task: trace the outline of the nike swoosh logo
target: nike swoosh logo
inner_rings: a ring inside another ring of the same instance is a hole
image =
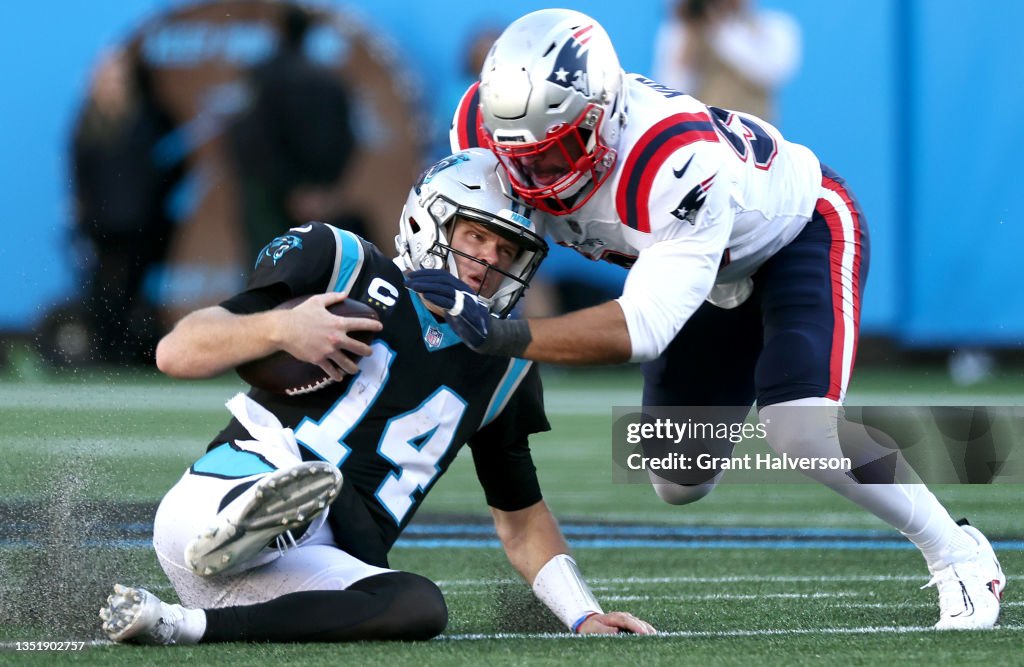
[[[308,232],[312,230],[312,225],[310,224],[302,227],[299,227],[293,228],[289,231],[296,231],[302,233]]]
[[[695,155],[691,155],[690,159],[687,162],[681,169],[677,170],[673,168],[673,172],[674,176],[678,179],[682,177],[685,173],[690,165]]]

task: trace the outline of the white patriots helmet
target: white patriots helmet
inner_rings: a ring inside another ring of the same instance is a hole
[[[473,148],[446,157],[425,170],[409,193],[399,224],[399,233],[395,239],[398,256],[396,262],[405,270],[447,268],[457,279],[459,275],[455,259],[456,253],[504,276],[494,293],[487,297],[477,294],[480,301],[488,305],[491,312],[501,317],[507,316],[528,286],[540,263],[547,254],[548,247],[533,211],[510,197],[507,181],[494,155],[485,149]],[[457,218],[480,224],[518,245],[521,250],[512,266],[504,270],[452,248],[449,240]]]
[[[530,206],[557,215],[567,214],[582,206],[609,175],[617,157],[617,143],[626,118],[625,75],[606,31],[593,19],[575,10],[547,9],[525,15],[511,24],[494,43],[481,71],[480,102],[482,121],[492,149],[508,172],[512,187]]]

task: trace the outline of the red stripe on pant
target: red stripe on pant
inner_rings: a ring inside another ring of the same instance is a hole
[[[843,384],[844,356],[847,327],[846,312],[851,312],[852,330],[852,346],[848,379],[852,374],[859,338],[860,304],[861,222],[852,199],[843,186],[830,178],[824,177],[822,183],[823,187],[837,194],[852,222],[852,228],[848,231],[843,228],[840,213],[832,203],[823,198],[819,199],[815,210],[824,219],[830,230],[832,238],[830,252],[830,276],[834,321],[829,376],[829,387],[826,398],[837,401],[841,400],[846,388]],[[843,282],[843,257],[849,245],[854,248],[849,279],[850,301],[845,300]]]

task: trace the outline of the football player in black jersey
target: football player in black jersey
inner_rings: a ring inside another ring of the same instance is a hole
[[[100,613],[105,633],[116,641],[162,644],[232,641],[341,641],[371,639],[428,639],[441,633],[447,624],[447,608],[439,588],[425,577],[389,569],[388,552],[438,477],[444,473],[463,444],[468,444],[508,560],[565,626],[579,633],[655,632],[649,624],[625,612],[604,613],[583,579],[556,522],[542,498],[528,444],[529,434],[548,430],[538,371],[529,361],[473,353],[418,295],[404,288],[403,271],[444,267],[470,285],[498,318],[508,316],[548,249],[530,214],[504,195],[496,159],[478,148],[449,156],[425,171],[411,191],[402,214],[394,262],[356,235],[316,221],[290,230],[263,248],[246,290],[220,304],[189,314],[159,343],[157,366],[172,377],[207,378],[280,350],[321,366],[336,381],[311,393],[290,396],[254,389],[227,402],[234,418],[161,501],[155,520],[153,546],[183,605],[166,604],[144,589],[117,586]],[[348,296],[375,307],[381,321],[334,316],[325,306]],[[317,295],[288,311],[273,307],[299,295]],[[378,332],[369,346],[348,335],[357,329]]]

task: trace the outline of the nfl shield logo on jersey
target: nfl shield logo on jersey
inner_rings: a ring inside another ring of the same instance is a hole
[[[424,336],[424,339],[429,349],[435,349],[440,346],[443,339],[443,334],[441,330],[433,326],[429,326]]]

